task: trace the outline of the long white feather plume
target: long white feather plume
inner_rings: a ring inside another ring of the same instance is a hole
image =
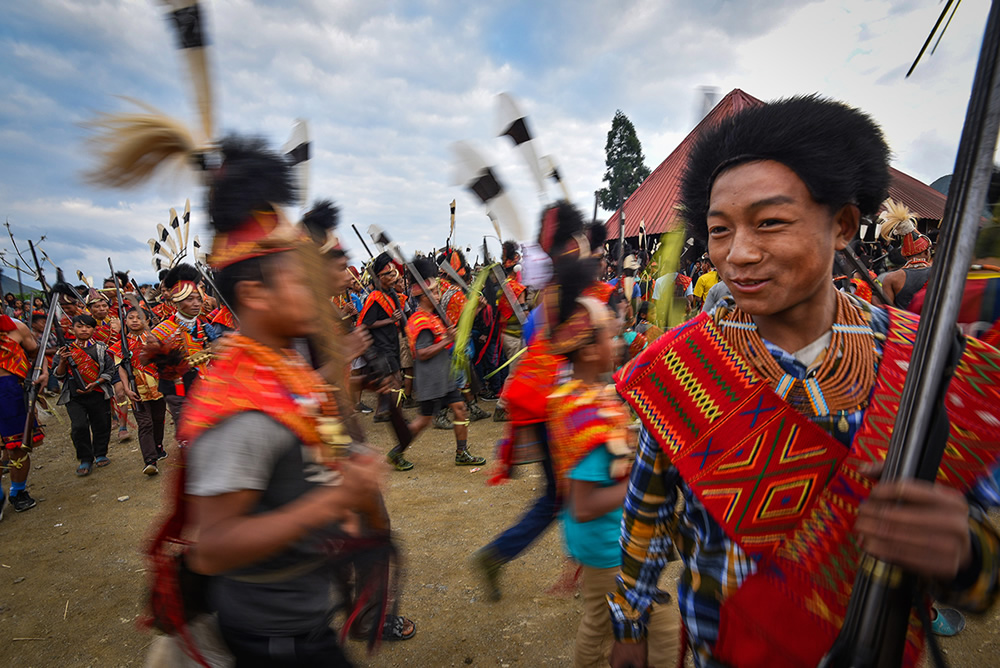
[[[184,213],[182,221],[183,229],[183,242],[180,247],[186,248],[188,244],[190,223],[190,199],[186,199],[185,204]]]
[[[179,251],[176,242],[166,227],[159,223],[157,225],[157,230],[158,238],[161,244],[166,244],[170,249],[173,255],[176,255]],[[176,219],[176,212],[172,211],[171,215],[174,220]]]
[[[497,136],[508,136],[512,140],[525,161],[536,182],[540,196],[544,199],[546,195],[546,189],[545,176],[536,151],[534,138],[528,125],[526,116],[511,95],[507,93],[500,93],[497,97]]]
[[[504,230],[508,237],[521,241],[526,240],[525,229],[519,218],[515,205],[499,180],[494,169],[490,167],[479,151],[468,142],[460,140],[451,146],[455,159],[453,174],[453,182],[469,189],[476,195]]]

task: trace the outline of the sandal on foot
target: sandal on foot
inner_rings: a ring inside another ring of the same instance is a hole
[[[76,470],[76,475],[81,477],[89,475],[91,471],[92,464],[89,462],[80,462],[80,463]]]
[[[95,462],[97,467],[105,467],[109,465],[111,461],[107,456],[101,456],[96,458]]]
[[[965,627],[965,619],[960,611],[950,608],[940,607],[934,606],[934,612],[937,613],[931,624],[931,627],[934,634],[940,636],[949,637],[959,634]]]
[[[455,461],[455,466],[480,466],[486,464],[486,459],[483,457],[478,457],[471,454],[467,449],[463,449],[463,450],[456,452]]]
[[[403,616],[388,614],[385,619],[382,632],[382,641],[399,641],[411,639],[416,634],[416,627],[413,621]]]

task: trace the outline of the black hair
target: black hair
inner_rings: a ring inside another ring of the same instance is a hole
[[[92,316],[88,314],[81,314],[73,317],[72,322],[74,324],[83,324],[92,327],[96,327],[97,325],[96,319]]]
[[[271,286],[270,279],[274,274],[269,269],[270,264],[277,262],[288,253],[278,252],[243,260],[227,266],[215,272],[214,282],[218,291],[218,295],[238,316],[241,308],[236,292],[237,283],[249,281],[260,282],[267,286]]]
[[[560,200],[551,206],[546,208],[542,213],[538,239],[539,245],[551,256],[558,255],[560,249],[577,234],[584,232],[584,220],[582,215],[576,207],[565,200]],[[554,211],[555,219],[551,218]]]
[[[681,184],[682,213],[694,237],[703,241],[708,238],[707,217],[712,186],[719,174],[734,166],[760,160],[773,160],[790,168],[804,183],[815,201],[835,211],[849,203],[857,205],[862,216],[871,216],[877,212],[888,193],[890,152],[880,128],[870,116],[845,104],[813,95],[788,98],[745,110],[726,118],[700,135],[691,150]]]
[[[559,294],[557,319],[559,324],[566,322],[578,307],[576,301],[586,289],[597,281],[600,263],[597,258],[590,257],[582,259],[571,257],[559,262],[555,262],[553,266],[553,280],[558,286]]]
[[[266,141],[261,138],[230,135],[221,142],[222,164],[213,177],[208,196],[208,209],[211,223],[217,232],[230,232],[243,226],[253,211],[272,211],[274,205],[288,204],[295,199],[296,191],[293,181],[290,161],[284,156],[268,148]]]
[[[436,278],[438,274],[439,268],[437,264],[430,258],[421,256],[422,257],[415,257],[412,263],[418,274],[426,281]]]
[[[170,269],[162,280],[165,288],[170,289],[182,281],[191,281],[196,283],[201,279],[201,275],[195,267],[185,263],[181,263]]]
[[[339,209],[332,200],[327,199],[314,202],[313,207],[303,215],[301,222],[315,244],[322,247],[327,241],[329,232],[337,227],[339,220]],[[327,252],[328,257],[342,257],[347,254],[341,249],[333,249]]]
[[[459,259],[460,268],[466,270],[467,274],[471,272],[471,269],[468,264],[464,253],[458,248],[451,247],[442,250],[437,259],[437,263],[439,267],[442,262],[450,261],[451,255],[457,255]]]
[[[647,319],[650,305],[648,301],[642,301],[639,305],[636,316],[636,320],[637,322],[643,319]]]
[[[586,232],[592,252],[597,249],[602,247],[607,242],[607,231],[606,227],[603,223],[600,222],[587,226]]]
[[[163,269],[159,271],[158,276],[158,282],[162,282],[169,272],[171,270],[167,269]]]
[[[372,271],[375,278],[392,262],[392,260],[388,253],[383,252],[376,256],[372,262]]]

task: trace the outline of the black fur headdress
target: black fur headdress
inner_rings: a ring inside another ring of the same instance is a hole
[[[421,256],[413,258],[413,265],[419,275],[426,281],[434,279],[437,277],[439,269],[436,263],[430,258]]]
[[[197,269],[191,265],[184,263],[177,265],[169,270],[163,280],[164,286],[168,291],[181,282],[188,281],[196,283],[200,281],[201,277]]]
[[[805,184],[816,202],[836,209],[850,202],[858,206],[862,216],[874,215],[886,197],[889,183],[888,167],[890,152],[879,126],[865,113],[839,102],[812,95],[785,99],[759,107],[747,109],[723,120],[716,126],[702,133],[692,148],[682,180],[681,195],[685,217],[692,234],[701,241],[707,239],[707,216],[712,185],[721,172],[737,165],[760,160],[774,160],[792,169]]]
[[[320,252],[334,256],[341,256],[345,254],[334,231],[339,223],[339,209],[331,199],[315,201],[312,209],[304,214],[301,222],[315,244],[320,248]]]
[[[223,159],[221,167],[213,174],[208,200],[208,207],[211,223],[217,232],[231,232],[244,226],[253,211],[272,211],[274,205],[284,205],[293,201],[296,196],[290,161],[286,157],[270,149],[262,138],[231,135],[222,141],[221,148]]]
[[[582,215],[576,207],[564,200],[560,200],[543,212],[539,231],[538,242],[540,247],[551,256],[555,256],[563,246],[569,242],[576,235],[584,232],[584,220]]]

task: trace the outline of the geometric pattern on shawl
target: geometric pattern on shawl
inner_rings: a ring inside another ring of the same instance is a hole
[[[738,591],[723,602],[716,659],[736,665],[769,665],[780,646],[789,666],[814,666],[833,642],[841,626],[862,554],[851,533],[859,508],[874,484],[858,472],[863,465],[884,461],[920,319],[908,313],[889,308],[889,330],[872,399],[850,451],[781,400],[730,347],[707,314],[670,331],[619,372],[617,379],[620,390],[717,523],[758,563],[757,573],[745,580]],[[1000,352],[978,341],[969,340],[945,399],[951,427],[937,481],[965,492],[1000,458],[1000,422],[992,415],[1000,398]],[[916,665],[923,640],[918,629],[911,624],[904,665]],[[747,648],[760,648],[757,657]]]

